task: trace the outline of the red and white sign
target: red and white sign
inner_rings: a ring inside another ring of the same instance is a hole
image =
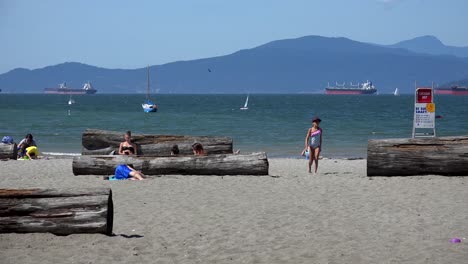
[[[433,92],[432,88],[417,88],[416,93],[416,103],[433,103]]]

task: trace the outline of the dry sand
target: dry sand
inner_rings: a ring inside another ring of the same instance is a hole
[[[468,178],[433,176],[403,177],[381,177],[367,178],[366,173],[366,160],[321,160],[318,176],[306,173],[306,161],[297,159],[270,159],[270,176],[170,176],[154,177],[145,181],[105,181],[96,176],[73,176],[70,159],[26,161],[0,161],[0,188],[43,187],[47,188],[107,186],[112,188],[115,208],[114,221],[114,236],[95,234],[78,234],[66,236],[57,236],[50,234],[0,234],[0,263],[240,263],[468,263],[468,239],[454,245],[448,241],[453,237],[468,238]]]

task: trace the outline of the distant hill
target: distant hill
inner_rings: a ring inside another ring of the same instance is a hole
[[[414,52],[430,54],[435,55],[451,55],[460,57],[464,57],[468,58],[468,47],[458,47],[445,45],[437,38],[433,36],[424,36],[418,37],[413,39],[402,41],[393,45],[388,46],[390,47],[403,48]]]
[[[361,82],[372,80],[381,93],[391,93],[397,86],[402,93],[408,93],[414,90],[413,84],[416,79],[421,85],[429,85],[433,82],[441,83],[468,78],[468,59],[451,56],[442,56],[417,53],[403,48],[387,47],[359,42],[344,38],[329,38],[317,36],[308,36],[299,38],[274,41],[251,49],[247,49],[223,56],[196,60],[175,62],[162,65],[150,66],[152,90],[158,89],[160,93],[322,93],[328,82]],[[99,93],[144,93],[146,89],[146,68],[128,70],[118,69],[106,69],[74,62],[69,62],[34,70],[16,69],[0,75],[0,88],[4,92],[19,93],[23,92],[34,93],[42,93],[44,87],[57,87],[60,82],[67,82],[68,87],[81,87],[84,82],[91,81]]]

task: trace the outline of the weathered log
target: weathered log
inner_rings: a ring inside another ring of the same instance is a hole
[[[426,175],[430,174],[452,176],[468,176],[468,136],[457,136],[453,137],[420,138],[408,139],[391,139],[369,140],[368,144],[367,167],[367,176],[395,176],[418,175]]]
[[[17,145],[16,143],[12,144],[8,144],[0,143],[0,159],[17,159]]]
[[[0,189],[0,233],[51,233],[59,235],[67,235],[75,233],[100,233],[108,235],[112,235],[113,223],[113,210],[112,191],[108,188],[68,189],[55,189],[34,188],[30,189]]]
[[[233,142],[231,137],[200,136],[159,135],[137,134],[132,134],[132,142],[138,146],[137,155],[154,156],[165,156],[169,155],[173,145],[177,143],[181,155],[185,155],[192,154],[192,144],[198,142],[202,144],[207,154],[228,154],[233,153]],[[118,154],[119,145],[124,139],[124,132],[120,132],[92,129],[86,129],[82,135],[82,155],[107,155],[114,151]]]
[[[220,154],[205,156],[183,156],[157,157],[135,156],[118,155],[114,156],[77,156],[73,158],[72,167],[74,175],[113,175],[118,164],[131,164],[136,170],[140,170],[147,175],[166,175],[170,174],[185,175],[268,175],[268,168],[269,166],[266,154],[263,152],[258,153],[246,154]]]

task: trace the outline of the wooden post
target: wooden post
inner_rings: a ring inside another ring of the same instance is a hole
[[[17,145],[16,143],[12,144],[8,144],[0,143],[0,159],[17,159]]]
[[[395,176],[418,175],[426,175],[431,174],[452,176],[468,176],[468,136],[455,136],[453,137],[419,138],[409,139],[391,139],[369,140],[368,144],[367,171],[367,176]]]
[[[233,153],[233,142],[231,138],[227,137],[203,136],[189,136],[167,135],[158,135],[132,134],[132,142],[138,146],[137,152],[139,155],[152,156],[165,156],[169,155],[173,145],[177,144],[181,155],[187,155],[192,154],[192,144],[198,142],[202,144],[207,154],[228,154]],[[124,139],[124,132],[120,132],[91,129],[86,129],[82,135],[82,155],[107,155],[114,151],[118,154],[119,145]]]
[[[44,233],[48,232],[59,235],[67,235],[77,233],[100,233],[108,235],[112,235],[113,223],[113,210],[112,191],[107,188],[65,189],[54,189],[34,188],[32,189],[0,189],[0,233]]]
[[[169,174],[186,175],[268,175],[268,162],[266,154],[263,152],[258,153],[244,154],[223,154],[203,156],[181,156],[159,157],[131,156],[118,155],[116,156],[75,156],[72,163],[73,174],[77,175],[113,175],[118,164],[132,164],[135,169],[141,171],[147,175],[165,175]]]

